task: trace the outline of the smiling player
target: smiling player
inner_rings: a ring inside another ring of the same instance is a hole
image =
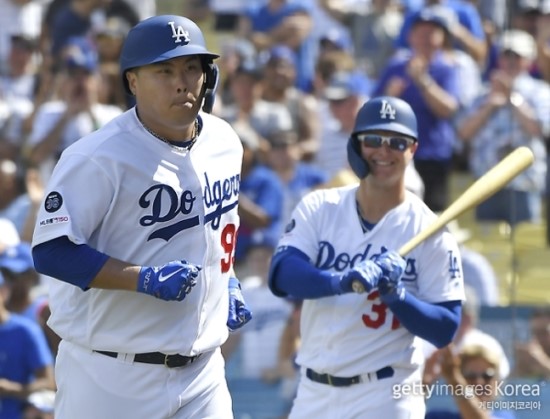
[[[395,251],[433,221],[436,216],[421,199],[405,188],[405,172],[418,146],[416,117],[407,102],[393,97],[375,97],[362,106],[356,117],[355,127],[348,141],[348,161],[361,182],[357,185],[316,191],[304,197],[295,210],[271,262],[270,285],[273,294],[303,299],[300,330],[302,339],[297,359],[302,375],[290,418],[423,418],[425,409],[423,394],[402,394],[400,399],[393,397],[395,387],[408,383],[420,389],[422,358],[420,337],[439,347],[448,345],[458,326],[464,294],[459,251],[456,241],[448,231],[438,233],[414,249],[404,261]],[[360,281],[368,294],[353,294],[353,281]]]

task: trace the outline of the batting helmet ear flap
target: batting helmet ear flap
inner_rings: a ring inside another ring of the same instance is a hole
[[[205,68],[206,66],[205,79],[205,89],[203,105],[202,110],[207,113],[211,113],[214,104],[216,92],[218,86],[219,80],[219,69],[217,65],[212,62],[207,62]]]
[[[348,139],[347,148],[347,156],[349,164],[355,174],[361,179],[365,178],[369,174],[370,170],[367,162],[363,159],[359,150],[359,146],[358,141],[353,133]]]

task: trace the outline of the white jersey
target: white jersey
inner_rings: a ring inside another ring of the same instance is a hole
[[[368,294],[348,294],[304,301],[301,316],[301,346],[296,360],[299,365],[310,368],[318,372],[344,377],[376,371],[386,366],[416,369],[424,362],[420,338],[414,336],[401,325],[390,310],[380,301],[377,289]],[[398,249],[434,220],[435,216],[421,200],[411,192],[407,192],[406,200],[383,217],[370,232],[363,232],[356,209],[356,193],[358,185],[315,191],[305,197],[296,208],[278,247],[291,246],[303,251],[317,268],[339,273],[343,273],[362,260],[371,259],[385,251]],[[461,263],[458,246],[451,233],[445,231],[436,234],[421,244],[406,256],[407,265],[402,280],[408,292],[424,301],[432,303],[465,299],[461,274]]]
[[[225,121],[208,114],[200,114],[203,123],[199,138],[190,151],[183,151],[160,141],[145,131],[136,114],[132,108],[102,128],[78,141],[64,151],[48,186],[45,204],[39,211],[33,241],[33,246],[65,235],[76,244],[86,244],[112,257],[141,266],[158,266],[173,260],[185,260],[202,266],[196,285],[183,302],[169,302],[136,292],[90,289],[86,291],[62,281],[53,281],[50,292],[51,317],[48,324],[64,339],[91,349],[133,353],[158,351],[194,355],[217,347],[227,339],[228,283],[239,220],[237,210],[242,153],[242,146],[236,133]]]

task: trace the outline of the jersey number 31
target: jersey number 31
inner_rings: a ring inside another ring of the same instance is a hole
[[[386,318],[389,311],[392,317],[391,326],[391,330],[397,329],[400,325],[399,321],[388,308],[387,305],[380,301],[372,304],[371,309],[371,313],[363,314],[362,318],[363,322],[367,327],[375,329],[379,328],[386,323]],[[367,300],[372,301],[379,300],[379,294],[378,290],[372,292],[367,296]]]

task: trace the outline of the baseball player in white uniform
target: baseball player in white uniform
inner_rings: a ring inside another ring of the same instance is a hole
[[[232,268],[238,220],[237,208],[242,154],[240,139],[225,121],[209,114],[218,76],[213,60],[218,56],[208,51],[200,29],[190,20],[179,16],[163,15],[141,21],[128,33],[121,55],[121,73],[126,90],[135,96],[136,106],[66,149],[53,172],[42,208],[38,215],[32,246],[37,270],[60,280],[52,282],[50,293],[51,317],[48,323],[62,339],[56,362],[57,395],[55,409],[56,419],[233,418],[231,399],[227,388],[220,346],[226,339],[229,331],[240,327],[252,317],[245,304]]]
[[[451,233],[444,231],[427,240],[403,258],[395,251],[434,220],[435,215],[417,196],[405,189],[405,170],[418,146],[416,117],[407,103],[395,97],[376,97],[365,103],[358,113],[354,130],[348,141],[348,161],[360,180],[358,185],[315,191],[304,197],[295,209],[272,261],[269,281],[273,294],[304,299],[300,327],[302,340],[296,362],[301,366],[301,380],[289,418],[392,418],[424,418],[425,409],[421,386],[421,368],[423,361],[420,343],[422,337],[440,348],[449,343],[458,327],[464,295],[458,246]],[[353,293],[353,281],[359,281],[368,292],[363,294]]]

